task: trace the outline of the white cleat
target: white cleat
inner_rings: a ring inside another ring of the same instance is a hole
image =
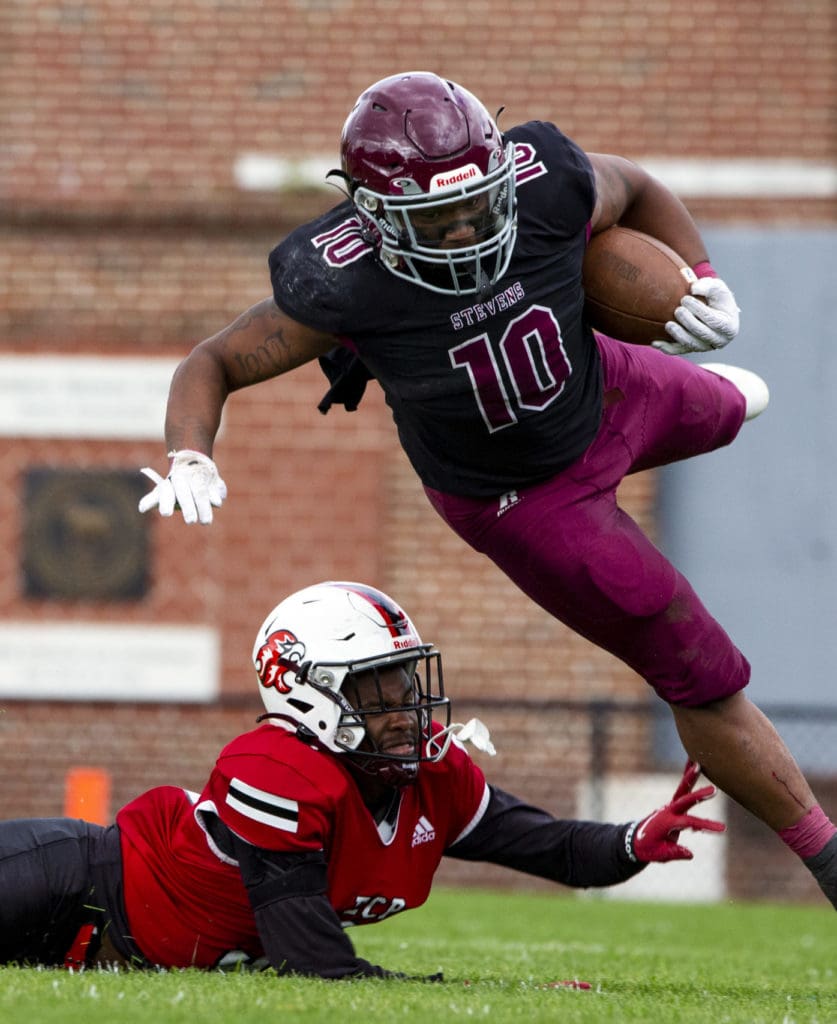
[[[750,420],[762,413],[769,403],[769,390],[765,381],[755,373],[746,369],[722,363],[699,364],[702,368],[726,379],[733,383],[744,396],[746,401],[745,421]]]

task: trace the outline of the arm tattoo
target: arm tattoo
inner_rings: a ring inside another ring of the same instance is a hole
[[[266,336],[261,344],[247,352],[235,352],[235,360],[246,383],[254,383],[282,373],[291,368],[288,358],[290,346],[280,328],[273,333]]]
[[[292,368],[289,358],[291,344],[283,333],[281,326],[276,329],[266,334],[260,342],[248,350],[234,352],[233,356],[244,385],[252,384],[280,374]],[[268,314],[249,311],[236,320],[228,329],[225,343],[231,344],[237,334],[250,330],[256,322],[263,322],[275,319]]]

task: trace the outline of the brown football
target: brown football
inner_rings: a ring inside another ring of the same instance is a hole
[[[608,335],[633,344],[648,344],[656,340],[667,340],[664,324],[673,318],[673,314],[695,277],[694,273],[675,251],[655,238],[638,231],[616,225],[591,237],[585,254],[583,266],[583,284],[585,292],[585,314],[592,327]]]

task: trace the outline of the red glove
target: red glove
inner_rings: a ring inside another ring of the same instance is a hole
[[[701,772],[700,765],[692,761],[688,761],[679,784],[670,802],[629,827],[625,840],[625,849],[634,862],[663,862],[693,859],[693,852],[677,843],[681,830],[724,832],[726,827],[722,822],[692,816],[687,813],[695,804],[711,798],[716,792],[716,787],[711,784],[693,792],[693,788]]]

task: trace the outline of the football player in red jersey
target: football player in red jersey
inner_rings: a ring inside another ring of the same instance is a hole
[[[404,448],[435,510],[465,541],[494,561],[528,596],[575,631],[621,659],[647,681],[671,708],[682,743],[718,786],[768,825],[804,860],[830,901],[837,907],[837,832],[772,724],[744,695],[751,666],[682,575],[617,504],[616,489],[627,474],[713,450],[734,440],[743,422],[763,411],[769,397],[763,380],[748,371],[716,362],[703,367],[672,356],[720,349],[737,335],[740,314],[731,291],[712,269],[700,232],[682,202],[638,165],[617,155],[587,154],[549,122],[531,121],[501,133],[482,103],[460,85],[419,71],[386,78],[364,91],[345,122],[340,149],[347,200],[282,241],[269,256],[273,293],[221,332],[196,346],[174,374],[166,418],[168,476],[145,470],[157,485],[139,504],[169,516],[178,505],[186,521],[208,523],[227,493],[211,453],[227,395],[320,358],[333,383],[321,409],[336,401],[354,409],[370,376],[383,387]],[[588,237],[616,223],[654,235],[693,266],[695,279],[661,338],[649,347],[627,345],[593,332],[584,315],[582,263]]]
[[[0,823],[0,961],[76,965],[103,963],[209,968],[250,963],[322,978],[400,976],[357,957],[344,927],[376,922],[424,903],[442,856],[495,863],[571,886],[607,886],[629,879],[647,863],[692,858],[678,840],[681,829],[723,831],[723,824],[691,815],[690,809],[716,792],[713,785],[693,789],[701,769],[690,761],[671,801],[635,824],[617,825],[558,819],[489,784],[462,744],[469,739],[488,754],[494,750],[482,723],[451,724],[439,653],[420,638],[411,620],[390,597],[366,585],[328,581],[292,594],[271,611],[256,636],[253,657],[266,710],[257,728],[236,738],[222,750],[201,794],[168,785],[150,790],[121,809],[107,828],[73,819],[12,820]]]

